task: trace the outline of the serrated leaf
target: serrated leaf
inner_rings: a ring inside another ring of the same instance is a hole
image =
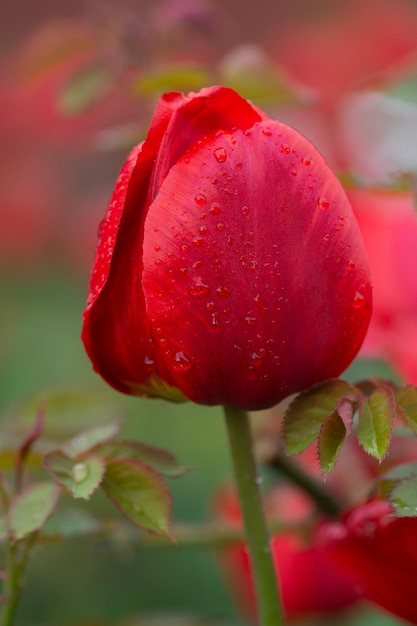
[[[296,454],[307,448],[318,436],[324,420],[333,413],[340,401],[345,398],[350,402],[357,403],[358,399],[354,387],[342,380],[336,379],[319,383],[297,396],[290,404],[284,416],[283,429],[283,435],[286,453],[290,455]]]
[[[73,507],[67,507],[63,508],[59,507],[47,521],[42,530],[42,536],[49,538],[56,538],[60,539],[69,538],[89,536],[98,533],[100,529],[100,522],[82,509]]]
[[[393,393],[389,387],[382,385],[374,390],[369,397],[367,401],[363,403],[359,416],[358,439],[360,444],[366,452],[380,461],[386,456],[389,446],[395,415],[396,417],[396,405]]]
[[[101,65],[84,68],[72,77],[67,83],[57,99],[57,108],[63,114],[69,117],[78,115],[86,110],[105,97],[112,84],[112,74],[108,67]]]
[[[417,474],[403,480],[392,489],[389,498],[399,517],[417,517]]]
[[[403,387],[396,391],[395,395],[395,399],[400,409],[400,415],[413,430],[413,431],[417,433],[417,387],[410,385]]]
[[[136,441],[124,440],[117,441],[117,440],[95,446],[94,451],[105,457],[112,458],[124,458],[137,460],[149,465],[164,475],[172,478],[182,476],[193,468],[179,465],[175,456],[169,451]]]
[[[50,482],[42,482],[33,484],[12,500],[8,512],[8,526],[10,531],[15,539],[19,540],[29,534],[42,528],[44,524],[55,508],[61,492],[58,486]]]
[[[130,459],[114,459],[107,462],[103,483],[103,488],[108,496],[127,518],[131,520],[134,524],[152,533],[171,539],[170,528],[170,521],[172,506],[172,497],[166,485],[160,475],[148,466],[136,460]]]
[[[325,475],[333,470],[339,453],[348,433],[344,420],[342,419],[337,410],[335,410],[324,421],[320,430],[318,445],[318,457],[321,469]]]
[[[113,422],[101,425],[80,433],[62,446],[63,452],[70,457],[75,458],[82,454],[90,451],[99,444],[109,441],[119,433],[120,429],[120,424]]]
[[[56,483],[62,487],[75,498],[89,499],[100,485],[104,475],[105,469],[105,463],[103,458],[98,455],[89,455],[78,461],[71,458],[61,451],[54,451],[45,455],[44,462],[45,468]]]

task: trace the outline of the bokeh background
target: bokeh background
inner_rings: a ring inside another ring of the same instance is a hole
[[[195,470],[172,484],[176,520],[201,521],[209,519],[213,491],[231,474],[220,410],[126,398],[107,388],[93,373],[79,338],[90,267],[94,256],[97,229],[118,172],[130,147],[143,138],[157,97],[166,90],[196,90],[207,84],[232,85],[267,111],[299,129],[317,144],[344,181],[369,241],[378,286],[375,318],[362,356],[346,374],[350,379],[390,372],[410,382],[417,382],[417,292],[416,271],[417,229],[413,217],[417,164],[417,3],[412,0],[292,0],[164,0],[75,0],[68,2],[16,0],[4,7],[0,48],[0,139],[0,407],[4,424],[20,423],[23,416],[35,415],[38,402],[46,401],[47,415],[57,429],[75,429],[91,418],[122,417],[125,434],[172,450],[183,464],[196,466]],[[230,599],[213,552],[202,548],[171,546],[154,548],[74,540],[42,547],[30,565],[17,622],[19,626],[116,624],[142,614],[140,624],[169,624],[207,623],[209,619],[232,626],[243,623]],[[326,618],[328,624],[391,626],[400,622],[368,605],[344,615]],[[87,506],[105,515],[114,514],[106,501],[97,496]],[[322,617],[299,622],[304,625],[325,624]],[[380,239],[375,238],[374,220],[379,220]],[[395,228],[399,238],[389,237]]]

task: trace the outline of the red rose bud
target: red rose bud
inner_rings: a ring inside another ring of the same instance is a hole
[[[339,375],[356,355],[368,327],[371,310],[371,290],[368,264],[358,226],[339,182],[317,150],[295,130],[268,117],[229,88],[214,87],[186,96],[174,92],[161,97],[145,141],[133,150],[122,169],[101,230],[84,319],[83,342],[97,372],[116,389],[132,394],[190,400],[207,405],[224,404],[249,409],[269,408],[289,394],[303,389],[317,381]]]

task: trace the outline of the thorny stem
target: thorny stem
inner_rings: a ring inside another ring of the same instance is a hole
[[[277,577],[275,570],[270,546],[270,542],[262,506],[257,477],[257,472],[253,453],[249,419],[248,415],[245,411],[225,406],[224,411],[225,415],[235,479],[250,557],[258,609],[259,626],[283,626],[285,622]]]

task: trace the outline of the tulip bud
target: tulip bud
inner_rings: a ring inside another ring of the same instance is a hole
[[[116,389],[131,394],[183,399],[209,405],[222,404],[254,410],[272,406],[286,396],[323,379],[338,376],[356,355],[367,329],[371,311],[371,290],[368,264],[360,233],[346,196],[334,174],[313,145],[293,129],[270,118],[228,88],[214,87],[186,96],[174,92],[161,97],[145,141],[133,149],[121,171],[101,231],[84,319],[83,342],[97,372]]]

